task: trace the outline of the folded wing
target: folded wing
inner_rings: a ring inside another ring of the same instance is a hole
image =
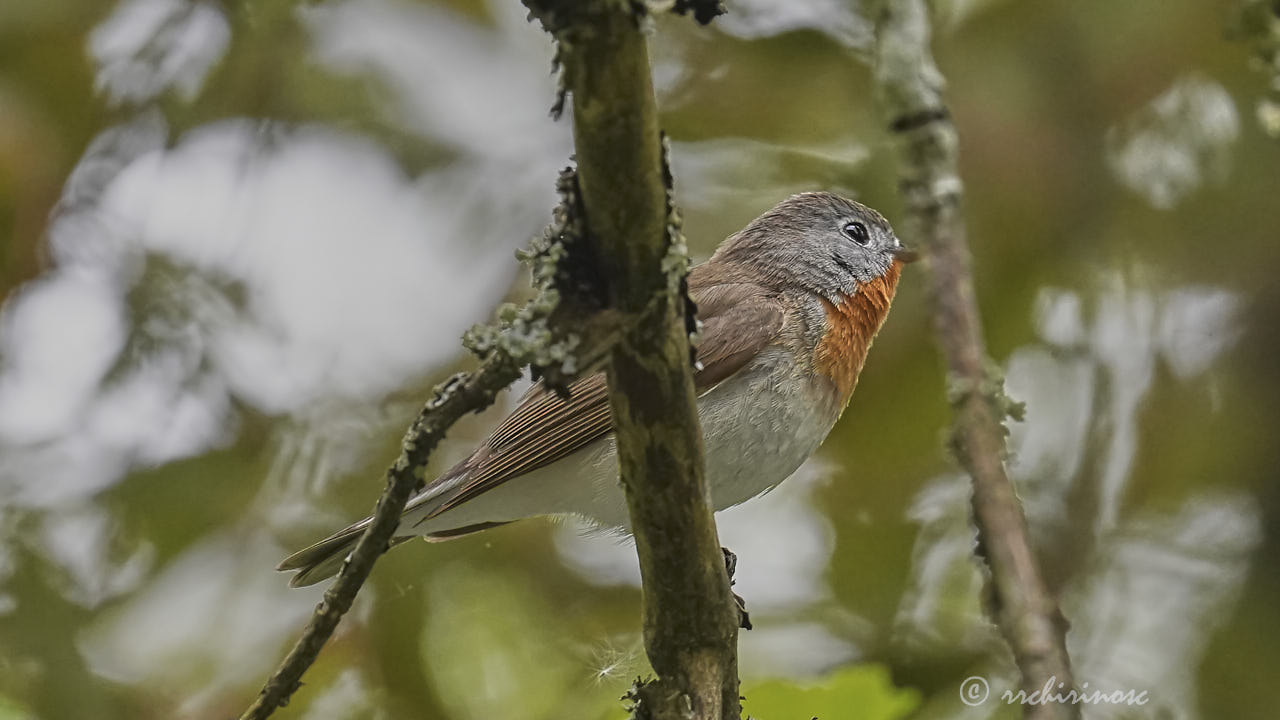
[[[539,383],[529,390],[514,410],[479,448],[468,458],[429,484],[409,508],[428,502],[434,506],[424,519],[430,519],[507,481],[557,461],[609,434],[612,429],[605,374],[597,373],[572,383],[567,401]],[[777,337],[784,321],[783,310],[773,293],[750,283],[722,283],[698,287],[691,276],[690,293],[697,305],[702,327],[694,375],[695,388],[699,396],[737,372]]]

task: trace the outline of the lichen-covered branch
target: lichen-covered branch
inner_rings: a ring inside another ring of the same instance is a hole
[[[386,486],[375,507],[372,520],[303,631],[301,636],[240,720],[262,720],[287,703],[341,619],[349,609],[380,555],[388,548],[408,499],[423,485],[423,473],[431,454],[452,425],[464,415],[487,408],[501,391],[517,379],[526,364],[554,385],[563,384],[593,357],[601,356],[621,331],[606,313],[571,326],[569,316],[573,300],[560,302],[565,295],[576,296],[563,288],[567,279],[561,267],[572,264],[566,259],[579,235],[577,216],[579,212],[573,173],[567,170],[558,183],[562,202],[548,231],[528,257],[538,295],[523,307],[506,306],[499,311],[499,325],[474,327],[463,340],[484,362],[472,373],[460,373],[440,385],[406,433],[399,457],[386,473]]]
[[[645,38],[641,28],[648,5],[611,0],[526,0],[526,4],[557,40],[564,87],[571,98],[579,182],[590,234],[597,247],[598,274],[612,309],[642,319],[628,326],[610,353],[607,372],[622,484],[626,495],[642,573],[644,643],[657,679],[637,686],[629,696],[636,718],[717,720],[740,717],[736,649],[739,616],[732,597],[703,474],[702,446],[692,379],[689,334],[690,307],[681,287],[687,264],[677,218],[671,204]]]
[[[241,720],[262,720],[284,705],[299,686],[302,675],[310,667],[344,615],[349,609],[377,559],[388,547],[406,503],[422,482],[421,470],[446,431],[463,415],[488,407],[499,392],[519,377],[522,367],[508,355],[496,353],[474,373],[459,375],[437,388],[435,399],[426,405],[406,434],[401,454],[386,474],[386,489],[377,502],[372,523],[362,536],[335,581],[325,593],[298,641],[266,683],[251,707],[241,716]]]
[[[392,538],[407,501],[422,484],[422,469],[449,427],[463,415],[485,408],[527,365],[553,388],[562,389],[577,375],[604,365],[608,372],[621,475],[629,503],[644,582],[646,648],[658,679],[637,685],[631,694],[636,718],[716,720],[739,717],[736,641],[739,620],[709,505],[690,366],[692,311],[682,287],[687,265],[657,123],[645,41],[639,27],[650,5],[610,0],[559,3],[528,1],[529,7],[557,37],[566,90],[573,92],[578,171],[566,170],[557,185],[563,200],[547,233],[528,256],[538,296],[523,308],[507,306],[499,311],[500,325],[473,329],[463,340],[484,361],[476,372],[459,375],[442,385],[407,432],[400,457],[390,469],[372,520],[300,637],[241,720],[262,720],[287,703]],[[705,22],[722,10],[716,0],[678,0],[669,8]]]
[[[1071,671],[1065,645],[1065,623],[1041,576],[1029,539],[1021,506],[1004,467],[1007,399],[992,387],[972,278],[961,205],[962,187],[957,168],[957,134],[941,95],[943,80],[930,51],[930,20],[926,0],[876,0],[876,42],[874,73],[882,110],[899,151],[899,184],[905,206],[908,237],[918,243],[928,259],[934,320],[947,365],[955,414],[952,438],[957,456],[973,480],[973,513],[981,552],[990,571],[997,622],[1014,655],[1028,693],[1050,681],[1072,688]],[[1068,704],[1027,705],[1027,718],[1078,718],[1078,709]]]

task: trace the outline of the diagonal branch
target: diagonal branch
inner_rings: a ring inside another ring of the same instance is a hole
[[[406,503],[421,483],[421,472],[431,453],[450,427],[463,416],[491,405],[497,393],[519,378],[521,365],[506,354],[495,354],[474,373],[458,375],[437,388],[436,398],[426,405],[407,432],[400,456],[386,474],[387,487],[377,503],[372,522],[361,537],[335,581],[325,593],[298,641],[266,683],[253,704],[241,716],[241,720],[263,720],[288,701],[301,684],[301,676],[313,663],[372,570],[374,563],[388,547]]]
[[[464,336],[464,344],[484,360],[473,373],[459,373],[436,388],[434,398],[427,403],[406,433],[399,457],[386,473],[386,487],[376,505],[371,524],[366,529],[293,648],[265,684],[252,706],[241,716],[241,720],[263,720],[287,703],[300,684],[303,673],[312,665],[371,572],[374,563],[389,546],[408,500],[421,486],[429,457],[451,426],[466,414],[487,408],[499,393],[517,379],[526,364],[553,386],[563,387],[580,371],[603,358],[632,320],[584,303],[571,287],[573,266],[581,264],[581,208],[573,172],[567,169],[557,182],[561,200],[551,225],[524,258],[530,265],[537,294],[525,307],[506,306],[499,311],[500,321],[496,326],[476,326]]]
[[[958,458],[973,480],[972,506],[980,547],[990,571],[996,602],[996,619],[1012,651],[1028,693],[1046,686],[1073,688],[1062,617],[1040,574],[1018,498],[1003,465],[1006,431],[1002,423],[1012,406],[999,385],[989,375],[979,313],[973,288],[962,210],[962,184],[957,171],[957,135],[940,92],[943,80],[930,52],[930,22],[926,0],[878,0],[874,73],[882,109],[899,150],[899,185],[906,209],[909,234],[921,245],[929,260],[934,321],[950,375],[955,415],[952,440]],[[1026,717],[1041,719],[1078,717],[1078,709],[1070,704],[1027,705]]]

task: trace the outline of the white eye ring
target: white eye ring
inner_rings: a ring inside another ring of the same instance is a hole
[[[842,229],[843,234],[847,236],[857,244],[864,247],[870,243],[870,237],[868,229],[863,223],[857,221],[853,221],[844,225]]]

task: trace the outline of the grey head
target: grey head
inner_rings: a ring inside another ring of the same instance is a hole
[[[895,262],[911,262],[917,256],[903,247],[887,220],[878,211],[859,203],[828,192],[810,192],[795,195],[781,202],[722,243],[710,262],[749,268],[768,285],[782,289],[800,287],[834,301],[841,295],[853,295],[858,287],[888,274]]]

